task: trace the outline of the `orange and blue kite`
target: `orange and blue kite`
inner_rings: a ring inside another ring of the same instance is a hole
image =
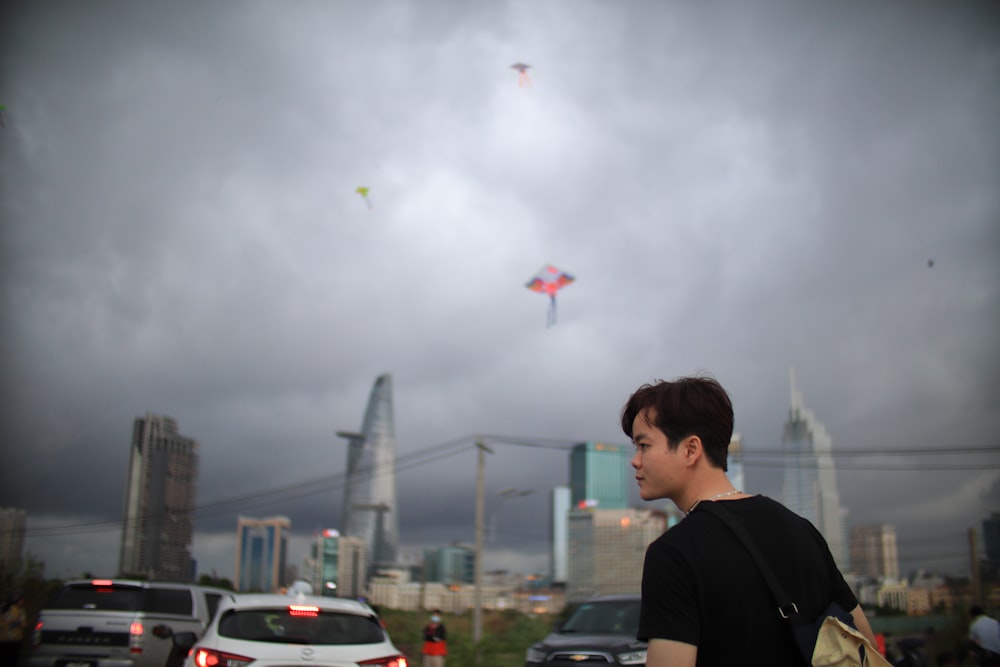
[[[526,285],[528,289],[540,293],[549,295],[550,301],[547,317],[547,327],[553,326],[556,322],[556,292],[575,281],[575,277],[551,265],[545,265]]]

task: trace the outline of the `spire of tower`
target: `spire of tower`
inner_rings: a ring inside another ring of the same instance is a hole
[[[801,395],[796,386],[794,366],[790,366],[789,369],[790,393],[791,399],[791,410],[793,415],[798,413],[801,406]]]

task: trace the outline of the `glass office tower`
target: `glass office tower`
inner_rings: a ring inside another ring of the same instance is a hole
[[[371,392],[360,433],[338,433],[348,439],[347,482],[345,488],[342,531],[345,535],[359,537],[364,541],[369,558],[371,572],[380,567],[393,566],[397,561],[399,535],[395,472],[396,445],[395,440],[391,375],[383,374],[377,378]]]

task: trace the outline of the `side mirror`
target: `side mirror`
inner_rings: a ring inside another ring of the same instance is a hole
[[[176,648],[182,649],[185,651],[190,650],[195,644],[198,638],[197,634],[192,632],[183,632],[179,633],[173,634],[173,643]]]

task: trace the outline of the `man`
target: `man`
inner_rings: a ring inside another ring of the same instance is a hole
[[[728,395],[717,381],[702,376],[642,386],[630,397],[622,411],[622,429],[637,448],[631,462],[643,500],[670,499],[687,516],[648,547],[643,568],[642,599],[638,638],[648,642],[647,667],[731,667],[737,665],[801,666],[807,664],[800,653],[787,620],[780,616],[776,603],[759,570],[741,543],[721,519],[697,508],[706,502],[723,502],[747,532],[805,618],[818,618],[833,600],[850,612],[858,629],[874,645],[876,641],[866,617],[835,564],[824,538],[808,521],[767,497],[750,495],[735,489],[726,476],[728,447],[733,431],[733,409]]]
[[[982,607],[974,604],[970,609],[971,623],[970,627],[969,638],[975,645],[974,650],[979,664],[989,667],[1000,665],[1000,622],[987,615]]]

